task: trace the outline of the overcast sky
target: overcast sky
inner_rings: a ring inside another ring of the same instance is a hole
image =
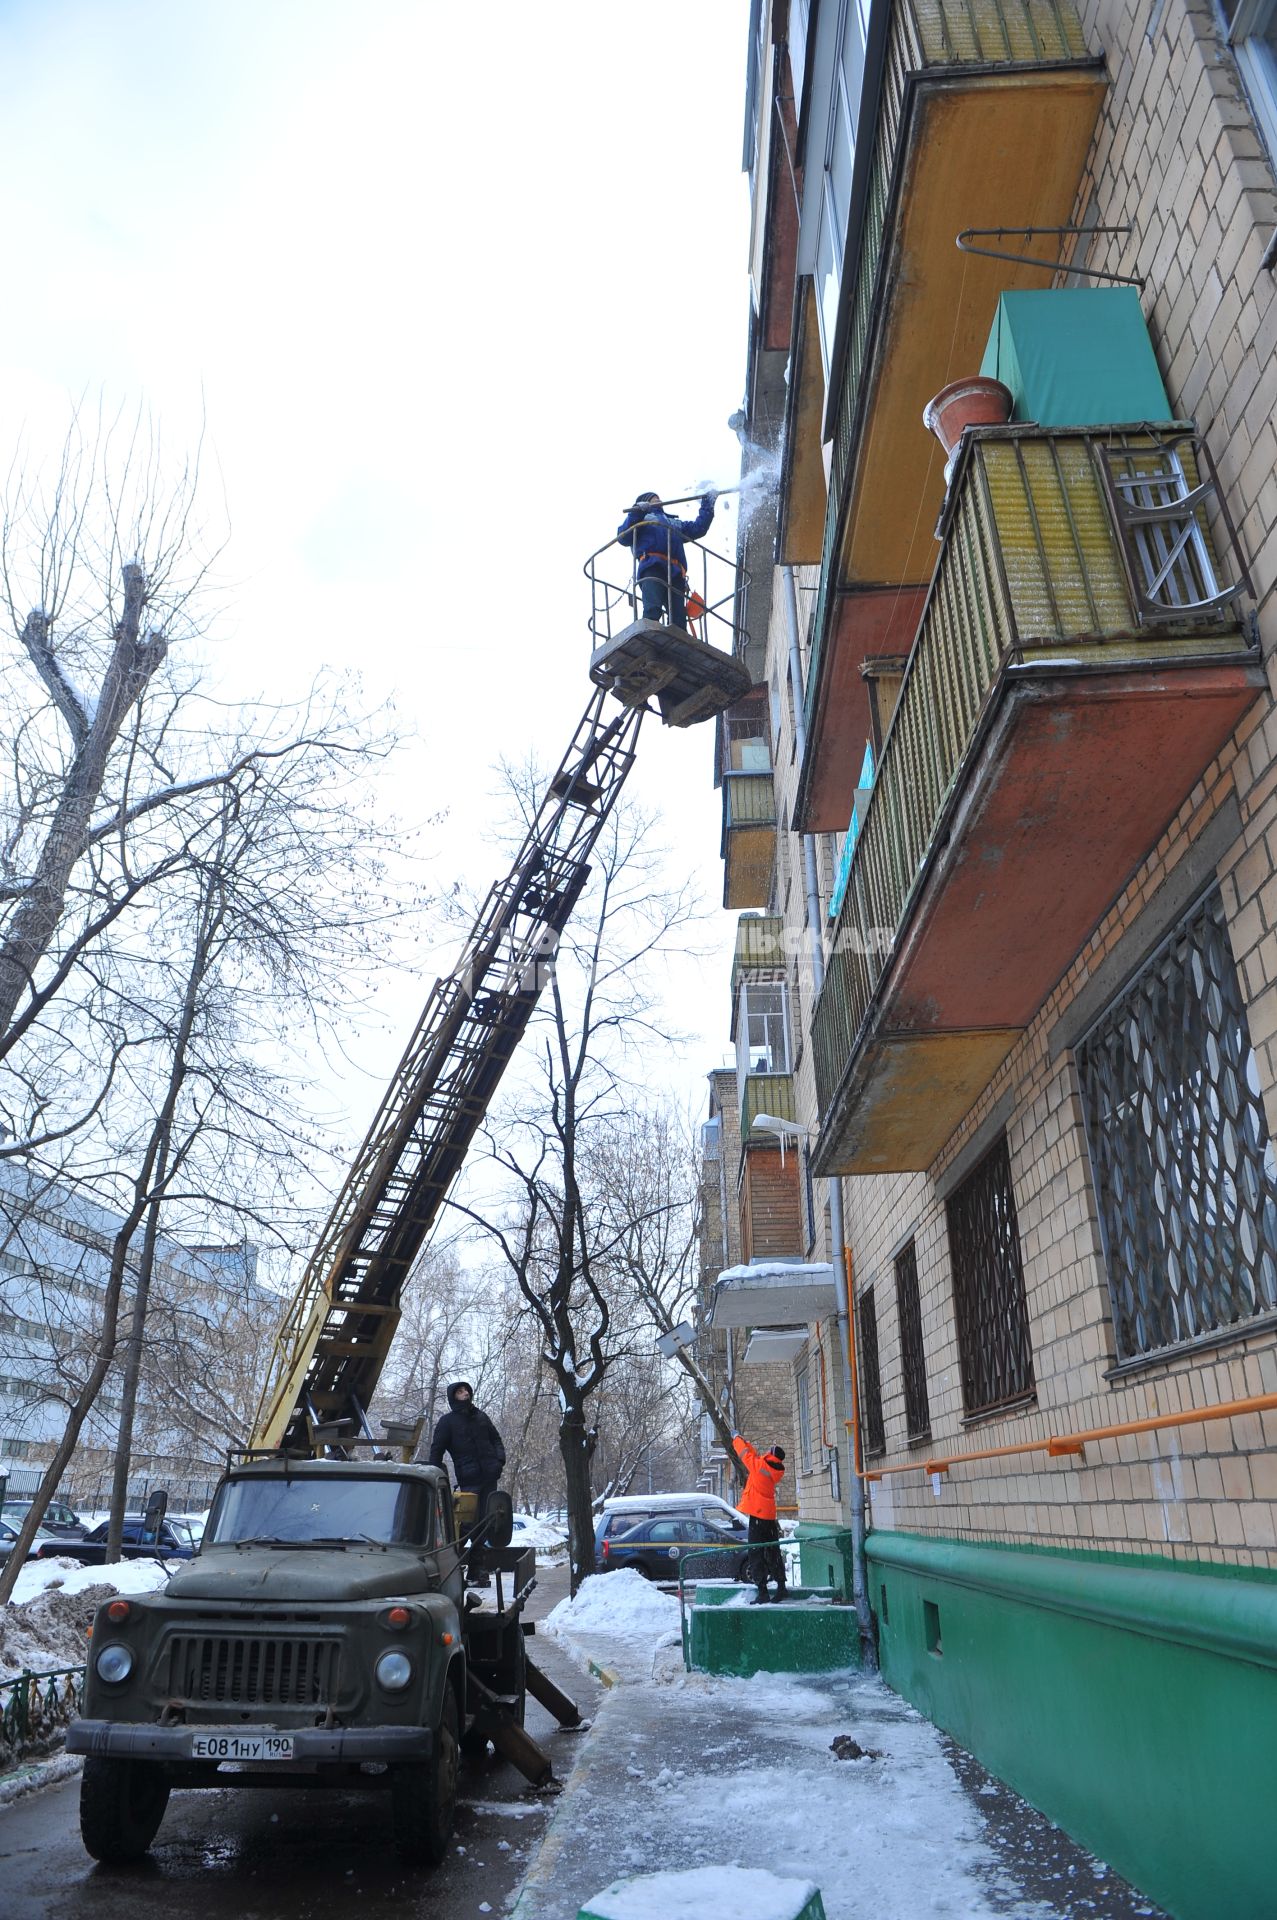
[[[61,442],[71,399],[148,404],[172,445],[193,440],[201,414],[232,531],[221,571],[233,587],[211,660],[227,698],[299,695],[318,666],[359,670],[369,704],[390,696],[419,736],[400,758],[386,801],[409,820],[447,808],[434,863],[439,881],[493,879],[494,761],[560,755],[589,692],[585,556],[609,537],[636,489],[676,494],[735,477],[739,457],[725,420],[742,399],[747,313],[747,192],[740,166],[748,0],[598,0],[537,6],[496,0],[5,0],[0,6],[0,121],[9,293],[0,330],[0,430],[39,451]],[[718,797],[711,785],[711,731],[668,732],[648,723],[632,788],[664,813],[673,868],[696,875],[711,908],[721,900]],[[708,928],[714,956],[673,974],[677,1024],[700,1035],[683,1061],[654,1068],[694,1091],[728,1046],[727,960],[734,921],[719,911]],[[422,993],[388,982],[368,1088],[349,1097],[367,1106],[415,1016]]]

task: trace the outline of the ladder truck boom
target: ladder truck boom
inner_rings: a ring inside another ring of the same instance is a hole
[[[347,1439],[371,1437],[366,1413],[400,1319],[401,1291],[535,1009],[562,934],[588,879],[590,855],[630,773],[643,717],[654,699],[666,724],[684,727],[722,711],[749,690],[751,675],[739,660],[675,628],[640,619],[594,651],[590,672],[596,688],[508,873],[488,892],[456,967],[435,985],[314,1250],[275,1341],[251,1439],[252,1448],[316,1454]],[[605,710],[614,695],[623,704],[609,719]]]

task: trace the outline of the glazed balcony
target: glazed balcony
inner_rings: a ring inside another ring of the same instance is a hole
[[[808,372],[820,353],[813,325],[805,327],[793,380],[789,497],[796,503],[787,514],[784,557],[822,566],[807,690],[807,746],[795,823],[812,832],[845,828],[864,740],[870,735],[869,690],[859,675],[865,658],[907,652],[934,562],[933,528],[944,496],[943,459],[920,422],[927,400],[957,375],[978,369],[999,293],[1051,284],[1050,269],[960,252],[954,238],[968,228],[1059,227],[1069,223],[1106,84],[1102,59],[1089,50],[1071,0],[894,0],[875,122],[862,130],[864,173],[858,162],[828,393]],[[826,503],[822,444],[833,443]]]
[[[776,809],[769,740],[766,687],[758,687],[721,716],[717,735],[718,781],[722,790],[722,823],[720,853],[724,863],[723,906],[729,910],[758,909],[768,905],[775,849]]]
[[[927,1168],[1258,694],[1263,674],[1236,607],[1238,562],[1222,582],[1206,509],[1217,502],[1202,451],[1187,430],[1006,428],[968,435],[946,511],[942,549],[853,858],[812,1033],[822,1126],[814,1165],[823,1175]]]

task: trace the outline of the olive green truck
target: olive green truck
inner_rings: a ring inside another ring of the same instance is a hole
[[[551,1776],[548,1757],[522,1730],[528,1685],[564,1726],[581,1724],[576,1708],[528,1661],[522,1609],[535,1583],[535,1553],[509,1545],[509,1502],[476,1527],[459,1531],[447,1478],[439,1469],[384,1460],[313,1459],[274,1454],[233,1463],[218,1487],[200,1552],[155,1593],[115,1597],[100,1608],[93,1627],[81,1715],[68,1730],[68,1749],[84,1755],[80,1823],[86,1849],[101,1862],[124,1862],[145,1854],[159,1828],[171,1788],[296,1785],[384,1786],[390,1795],[396,1843],[406,1860],[434,1864],[443,1856],[452,1826],[460,1755],[494,1745],[539,1785]],[[483,1594],[465,1591],[468,1576],[493,1580]]]

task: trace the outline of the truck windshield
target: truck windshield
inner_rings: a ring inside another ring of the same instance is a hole
[[[402,1543],[432,1545],[430,1522],[432,1503],[425,1485],[378,1477],[327,1479],[300,1475],[290,1479],[256,1476],[229,1480],[219,1491],[210,1518],[204,1544],[227,1544],[252,1540],[283,1544],[304,1542],[353,1545]]]

